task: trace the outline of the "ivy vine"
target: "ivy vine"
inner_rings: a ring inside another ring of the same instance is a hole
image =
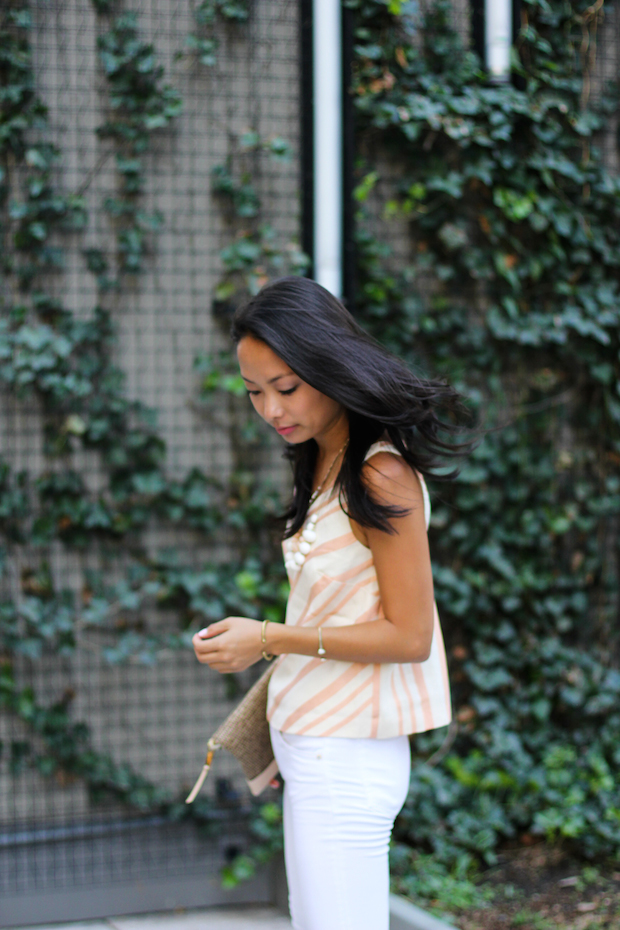
[[[214,292],[214,311],[227,321],[231,311],[241,299],[254,295],[272,278],[288,274],[302,274],[308,269],[309,259],[294,241],[278,243],[275,229],[261,220],[261,202],[257,192],[254,177],[260,171],[260,159],[266,155],[277,162],[284,163],[291,161],[292,151],[288,141],[278,136],[263,141],[257,132],[250,129],[231,139],[230,152],[226,163],[215,166],[212,170],[212,189],[222,202],[232,237],[231,241],[220,253],[225,272]]]
[[[182,106],[177,93],[163,80],[153,46],[140,38],[137,19],[100,0],[94,4],[107,29],[98,39],[101,63],[110,88],[110,111],[98,135],[113,142],[120,184],[116,196],[104,204],[116,231],[116,256],[94,247],[84,251],[87,266],[97,277],[101,299],[90,320],[78,320],[44,290],[47,274],[62,270],[62,234],[84,227],[86,214],[83,198],[56,191],[54,169],[61,153],[48,142],[30,143],[30,135],[47,136],[47,110],[36,93],[28,35],[31,24],[29,9],[17,1],[3,13],[0,28],[0,73],[3,92],[0,119],[0,202],[5,280],[0,327],[0,381],[24,401],[36,398],[42,410],[48,460],[61,464],[33,480],[27,472],[13,473],[6,462],[0,463],[0,526],[7,544],[0,552],[5,587],[13,597],[0,603],[0,706],[26,725],[33,739],[13,742],[7,762],[14,773],[28,765],[47,775],[60,772],[84,780],[94,800],[109,795],[131,806],[172,817],[211,818],[212,804],[207,799],[189,809],[135,771],[92,747],[86,723],[72,721],[70,694],[45,707],[30,689],[19,686],[12,661],[18,654],[33,662],[49,652],[67,656],[91,642],[108,663],[155,663],[167,650],[190,649],[191,628],[235,612],[281,620],[284,600],[283,572],[264,572],[265,510],[274,507],[274,496],[238,474],[225,486],[194,468],[180,481],[165,475],[165,444],[154,429],[150,410],[125,398],[123,375],[111,362],[115,330],[106,295],[114,294],[114,307],[121,301],[125,274],[140,272],[146,252],[146,231],[158,228],[164,218],[146,215],[141,208],[145,156],[153,133],[168,128]],[[193,529],[210,539],[221,527],[253,543],[240,549],[238,561],[193,569],[178,563],[170,553],[152,554],[145,549],[140,534],[158,520]],[[95,547],[116,557],[123,552],[126,577],[111,585],[101,572],[85,572],[81,590],[56,590],[46,557],[47,546],[57,541],[77,551]],[[81,473],[71,466],[74,452],[89,448],[98,454],[108,482],[98,494],[90,492]],[[25,543],[41,557],[16,578],[10,571],[14,554]],[[160,610],[178,616],[178,629],[164,632],[150,620]]]
[[[449,887],[454,908],[466,906],[479,865],[495,863],[503,844],[544,839],[586,857],[620,859],[620,690],[618,612],[620,480],[620,179],[606,168],[599,137],[620,105],[619,85],[611,83],[596,100],[589,95],[593,62],[591,37],[601,13],[584,1],[527,0],[513,66],[521,87],[491,85],[477,56],[465,47],[453,25],[453,6],[446,0],[421,5],[379,0],[345,0],[356,13],[353,91],[357,116],[358,286],[355,309],[361,323],[417,369],[445,376],[466,394],[483,430],[482,441],[454,484],[434,486],[431,540],[436,594],[448,644],[457,732],[416,736],[410,793],[396,826],[392,854],[393,887],[417,900],[436,898],[438,886]],[[409,259],[395,261],[385,235],[376,235],[378,209],[383,223],[406,224],[410,237]],[[270,844],[279,829],[269,808],[255,829]],[[252,860],[239,859],[239,879],[252,870]]]
[[[168,84],[161,85],[164,69],[157,61],[153,45],[140,38],[136,13],[123,13],[112,18],[109,30],[98,37],[99,58],[109,86],[109,110],[107,118],[97,131],[102,139],[111,139],[116,147],[116,167],[120,183],[116,196],[106,198],[103,207],[116,225],[117,257],[119,273],[139,273],[142,269],[148,234],[157,232],[162,227],[163,217],[159,212],[147,213],[140,206],[140,198],[144,190],[144,155],[148,150],[152,134],[169,126],[172,120],[180,113],[182,106],[178,93]],[[86,253],[89,268],[101,278],[107,271],[108,262],[100,250],[93,249]],[[95,6],[101,14],[108,13],[110,4],[97,2]]]
[[[452,680],[459,734],[438,765],[423,762],[436,743],[429,737],[414,741],[419,754],[408,799],[398,824],[394,863],[397,888],[421,893],[426,850],[454,874],[467,874],[480,861],[492,864],[503,842],[540,836],[588,856],[620,856],[620,756],[614,735],[620,726],[617,615],[620,418],[620,178],[609,173],[596,139],[620,103],[618,87],[611,84],[596,101],[584,93],[593,61],[580,53],[596,13],[585,3],[525,3],[514,68],[523,88],[489,85],[478,58],[464,47],[453,26],[451,4],[438,0],[426,7],[421,20],[391,16],[381,3],[351,3],[359,11],[354,92],[367,168],[356,193],[362,207],[383,183],[371,162],[378,138],[402,169],[400,181],[380,193],[385,215],[409,223],[412,257],[406,269],[396,269],[363,220],[359,235],[360,315],[378,336],[415,364],[444,375],[465,390],[485,429],[484,439],[452,487],[437,486],[431,536],[437,598],[451,648]]]
[[[204,0],[193,9],[193,15],[195,30],[186,36],[185,47],[187,51],[195,56],[201,65],[211,67],[216,64],[219,41],[216,31],[217,22],[227,22],[237,24],[245,23],[249,18],[250,12],[249,0]],[[179,57],[183,55],[181,50]]]

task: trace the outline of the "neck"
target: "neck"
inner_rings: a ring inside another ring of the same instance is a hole
[[[348,418],[343,410],[336,420],[321,434],[314,437],[318,447],[318,462],[321,463],[334,458],[349,438],[349,429]]]

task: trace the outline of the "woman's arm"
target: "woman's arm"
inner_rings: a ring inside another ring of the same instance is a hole
[[[432,642],[434,611],[433,586],[421,484],[418,478],[401,458],[383,451],[374,456],[364,467],[363,477],[370,492],[380,502],[410,509],[409,515],[391,520],[395,534],[352,524],[356,537],[371,550],[377,575],[384,619],[338,627],[322,627],[323,644],[327,658],[364,663],[421,662],[428,658]],[[241,671],[260,659],[263,650],[276,655],[293,653],[310,656],[317,656],[318,629],[269,623],[266,630],[266,646],[261,643],[261,623],[247,618],[229,617],[212,625],[194,636],[193,643],[198,660],[221,672]]]

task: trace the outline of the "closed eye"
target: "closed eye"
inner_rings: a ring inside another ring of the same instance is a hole
[[[294,393],[300,385],[297,385],[289,389],[277,392],[283,395],[290,395]],[[246,389],[247,394],[250,396],[258,396],[261,392],[260,390],[256,390]]]

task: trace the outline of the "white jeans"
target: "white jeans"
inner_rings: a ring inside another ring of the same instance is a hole
[[[366,739],[298,736],[281,732],[271,727],[271,738],[276,760],[285,782],[283,807],[285,856],[293,930],[389,930],[389,880],[388,847],[394,820],[406,799],[410,774],[410,747],[406,735],[390,739]]]

